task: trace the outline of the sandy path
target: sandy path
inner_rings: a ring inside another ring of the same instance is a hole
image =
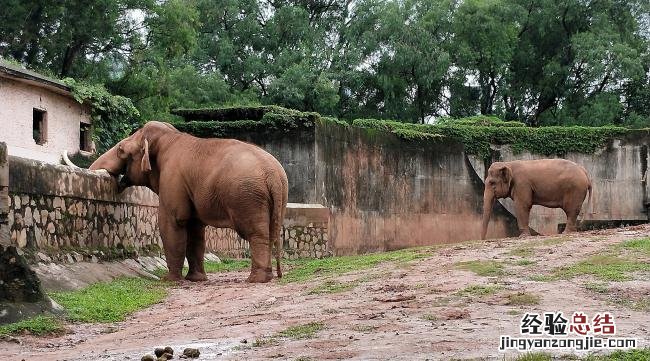
[[[427,258],[406,264],[385,263],[376,268],[343,275],[334,279],[344,282],[362,279],[360,284],[346,292],[309,295],[308,291],[324,281],[321,277],[305,283],[252,285],[243,282],[247,272],[212,274],[208,282],[201,284],[186,283],[172,289],[165,302],[132,315],[127,321],[115,324],[70,325],[70,334],[49,338],[21,337],[22,345],[0,342],[0,355],[11,360],[137,360],[156,346],[169,345],[178,350],[191,345],[203,351],[200,359],[238,360],[259,359],[292,360],[298,358],[375,360],[504,359],[497,350],[500,334],[518,335],[521,316],[526,312],[564,311],[565,315],[581,310],[590,315],[608,310],[616,317],[618,336],[635,336],[646,348],[650,339],[650,312],[633,310],[612,302],[609,295],[595,293],[584,288],[587,277],[579,277],[569,281],[537,282],[529,280],[532,275],[547,273],[555,267],[573,263],[590,255],[602,253],[608,246],[630,239],[650,236],[650,225],[586,233],[571,236],[557,244],[542,245],[546,238],[511,239],[450,245],[427,251]],[[288,327],[310,322],[321,322],[326,326],[311,339],[295,340],[280,337],[264,345],[253,347],[254,340],[274,335]],[[483,277],[454,268],[455,262],[477,260],[503,261],[508,275],[501,277]],[[505,303],[505,294],[524,291],[541,296],[540,305],[512,306]],[[477,297],[458,295],[458,291],[470,285],[489,285],[497,282],[502,288],[496,295]],[[647,274],[637,274],[634,281],[610,284],[620,290],[650,290],[650,280]],[[519,267],[515,261],[522,258],[510,254],[511,250],[535,244],[534,252],[526,258],[537,263]],[[383,302],[390,297],[413,298],[405,301]]]

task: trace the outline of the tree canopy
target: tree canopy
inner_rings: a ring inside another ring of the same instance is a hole
[[[112,93],[131,99],[143,119],[171,119],[170,109],[241,104],[273,104],[343,118],[388,118],[406,122],[423,122],[436,117],[463,117],[477,114],[494,115],[507,120],[517,120],[533,126],[554,125],[597,125],[615,124],[639,127],[650,126],[650,3],[646,0],[215,0],[0,0],[0,56],[58,77],[102,85]]]

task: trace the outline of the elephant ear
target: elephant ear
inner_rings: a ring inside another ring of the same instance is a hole
[[[126,160],[134,154],[137,149],[137,147],[134,143],[133,141],[127,140],[123,140],[118,144],[117,149],[117,156],[121,159]]]
[[[150,158],[149,151],[149,144],[147,139],[145,138],[143,143],[143,155],[141,163],[141,170],[144,172],[150,172],[151,170]]]
[[[512,178],[512,172],[511,168],[507,165],[504,165],[499,171],[500,175],[503,180],[503,182],[507,185],[507,189],[510,189]]]

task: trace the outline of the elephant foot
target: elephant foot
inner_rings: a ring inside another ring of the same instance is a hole
[[[182,278],[180,274],[176,274],[176,273],[173,274],[168,272],[166,275],[161,278],[163,281],[178,282],[182,281]]]
[[[258,269],[253,269],[247,279],[247,282],[252,283],[265,283],[271,281],[273,278],[273,274],[270,268],[268,270]]]
[[[205,273],[195,272],[191,272],[193,273],[188,273],[185,278],[186,280],[194,282],[198,282],[207,281],[208,279],[206,274]]]

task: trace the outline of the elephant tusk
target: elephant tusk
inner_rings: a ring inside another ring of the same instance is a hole
[[[80,167],[79,167],[73,163],[71,161],[68,156],[67,151],[68,150],[63,150],[62,155],[63,159],[65,164],[73,168],[80,169]]]
[[[62,155],[63,160],[66,165],[71,167],[75,169],[83,169],[83,168],[80,167],[74,164],[69,158],[67,152],[67,150],[63,150]],[[110,174],[107,170],[103,169],[100,169],[94,170],[85,169],[83,170],[88,171],[100,174],[106,174],[110,175]]]

